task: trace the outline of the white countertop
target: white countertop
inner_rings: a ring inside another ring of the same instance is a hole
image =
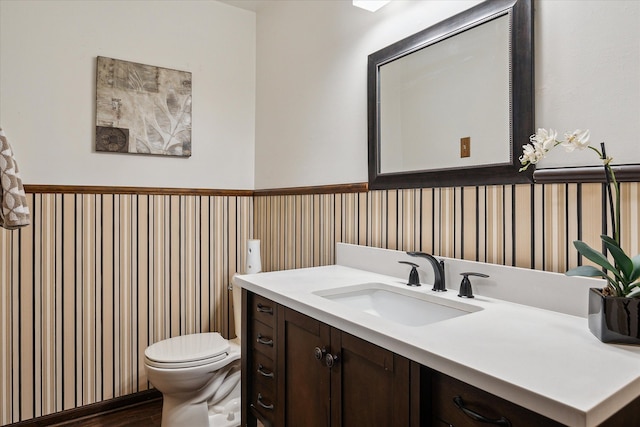
[[[376,282],[407,289],[406,280],[343,266],[320,267],[236,276],[233,282],[246,289],[441,372],[570,426],[583,427],[597,426],[640,394],[640,347],[604,344],[590,333],[585,318],[476,295],[475,299],[463,299],[464,303],[482,308],[477,312],[424,326],[413,327],[400,325],[354,309],[314,294],[313,292],[370,282]],[[429,285],[411,290],[458,302],[457,290],[441,293],[432,292]]]

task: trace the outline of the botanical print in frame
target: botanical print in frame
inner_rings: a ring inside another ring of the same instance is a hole
[[[190,72],[180,71],[103,57],[97,57],[96,109],[96,151],[161,155],[187,157],[191,157],[191,128],[192,76]]]

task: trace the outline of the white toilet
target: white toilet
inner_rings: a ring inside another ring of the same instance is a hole
[[[237,427],[241,424],[240,405],[241,380],[240,357],[240,331],[241,289],[234,285],[233,294],[234,302],[234,317],[237,336],[234,340],[226,340],[218,333],[201,333],[174,337],[153,344],[145,350],[145,366],[148,378],[152,385],[163,394],[162,427]]]

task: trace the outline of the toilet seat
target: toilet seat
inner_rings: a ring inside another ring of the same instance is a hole
[[[231,347],[229,341],[225,339],[218,333],[198,333],[196,334],[178,336],[154,343],[145,350],[145,361],[147,365],[158,368],[170,369],[174,369],[194,367],[205,365],[225,359],[229,355]]]

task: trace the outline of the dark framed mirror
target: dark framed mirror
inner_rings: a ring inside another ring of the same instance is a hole
[[[532,171],[519,172],[522,147],[534,130],[533,0],[488,0],[368,56],[368,149],[369,189],[484,185],[532,182]]]

